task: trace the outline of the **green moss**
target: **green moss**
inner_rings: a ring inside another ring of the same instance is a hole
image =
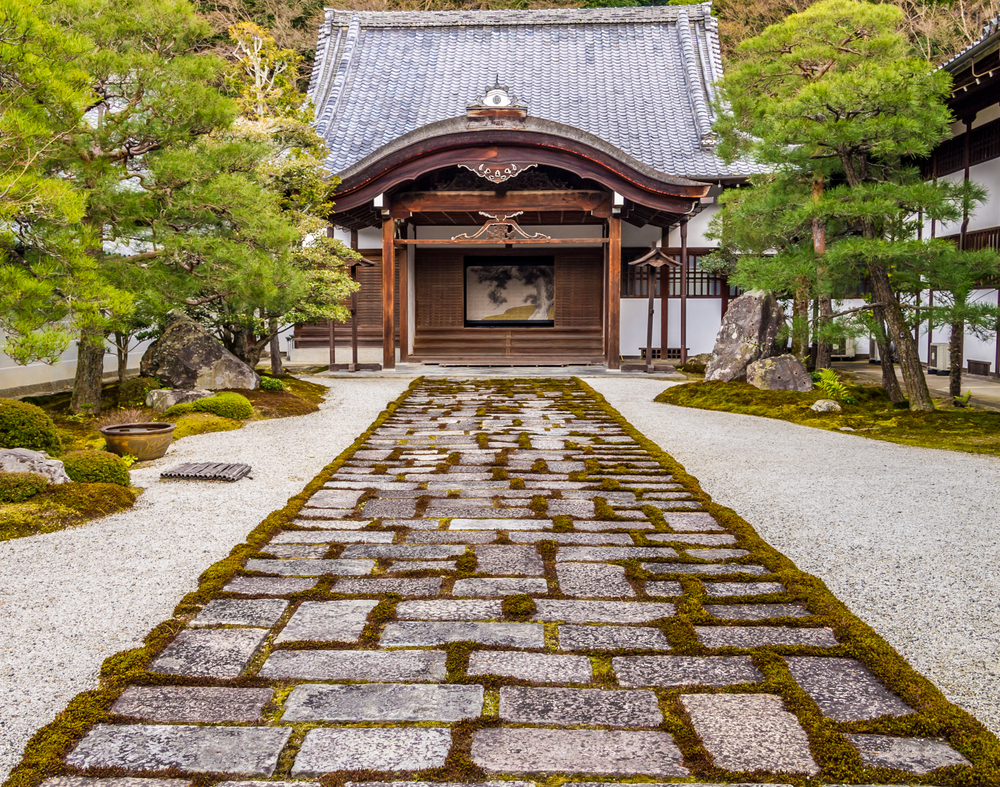
[[[53,420],[39,407],[31,403],[9,399],[0,399],[0,448],[21,448],[44,452],[51,455],[60,453],[62,449],[61,441]]]
[[[285,391],[285,385],[281,379],[272,377],[262,376],[260,383],[260,389],[266,391]]]
[[[27,500],[45,490],[49,484],[48,480],[43,476],[37,474],[22,472],[12,473],[0,471],[0,504],[7,503],[19,503]]]
[[[504,617],[509,619],[521,621],[527,620],[535,614],[537,610],[536,604],[533,598],[526,594],[514,594],[503,598],[501,606]]]
[[[727,383],[712,381],[673,386],[656,397],[657,402],[679,406],[738,413],[787,421],[815,428],[837,431],[841,429],[857,436],[902,444],[975,453],[1000,454],[1000,413],[968,408],[940,407],[932,413],[915,412],[894,407],[880,386],[847,385],[850,396],[857,400],[856,404],[841,403],[842,413],[814,413],[810,408],[817,400],[830,397],[818,390],[802,393],[787,391],[763,391],[744,383]]]
[[[193,410],[197,412],[206,412],[235,420],[246,420],[253,417],[253,407],[249,399],[241,393],[229,392],[223,392],[212,396],[197,400],[193,403]]]
[[[191,435],[234,430],[241,428],[242,422],[218,416],[208,413],[191,413],[171,420],[177,425],[173,435],[175,440]]]
[[[117,395],[117,403],[119,407],[144,406],[149,391],[161,389],[162,385],[158,379],[150,377],[133,377],[126,380],[118,386]]]
[[[68,527],[81,525],[91,520],[130,508],[138,497],[141,490],[103,483],[68,483],[51,486],[23,502],[0,505],[0,541],[57,531]]]
[[[67,475],[74,481],[85,483],[92,483],[115,484],[126,487],[130,486],[130,476],[127,463],[120,457],[105,451],[84,450],[71,452],[63,457],[64,468]]]

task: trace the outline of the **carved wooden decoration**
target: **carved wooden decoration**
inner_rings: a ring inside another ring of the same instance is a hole
[[[466,233],[452,237],[451,241],[465,241],[486,240],[502,242],[517,240],[551,240],[550,236],[540,233],[528,234],[513,219],[524,212],[520,211],[504,215],[493,215],[483,211],[478,212],[489,219],[473,236]]]
[[[534,163],[523,163],[513,162],[506,164],[491,164],[483,162],[476,165],[462,164],[458,165],[493,183],[501,183],[517,176],[524,171],[538,165]]]

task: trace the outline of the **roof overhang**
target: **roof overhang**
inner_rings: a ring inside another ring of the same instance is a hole
[[[430,172],[458,166],[494,172],[509,167],[520,168],[530,164],[549,166],[568,171],[599,184],[635,205],[660,214],[691,215],[699,209],[702,198],[708,195],[710,184],[658,172],[595,136],[570,126],[538,118],[508,119],[485,119],[460,117],[431,124],[399,137],[359,162],[337,174],[342,180],[335,196],[334,223],[339,215],[350,214],[371,205],[375,198]],[[516,189],[515,177],[504,185]]]

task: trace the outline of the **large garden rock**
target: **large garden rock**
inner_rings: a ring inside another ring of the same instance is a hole
[[[686,362],[681,368],[682,371],[693,374],[704,374],[708,365],[713,357],[711,353],[703,353],[689,357]]]
[[[171,319],[161,337],[148,348],[140,363],[141,375],[156,377],[167,387],[183,389],[258,389],[261,379],[249,366],[238,359],[197,323],[185,315],[171,315]]]
[[[803,363],[796,356],[789,354],[785,354],[776,357],[764,358],[751,364],[747,368],[747,382],[752,385],[762,390],[807,392],[812,390],[813,384],[811,376]]]
[[[211,396],[212,392],[207,390],[163,389],[149,391],[144,403],[158,413],[163,413],[173,405],[191,402]]]
[[[760,359],[777,355],[780,351],[777,342],[778,333],[784,324],[784,315],[780,305],[772,294],[761,291],[751,291],[739,297],[730,304],[718,333],[711,361],[705,369],[705,381],[719,380],[724,382],[739,381],[746,379],[748,365]]]
[[[43,476],[53,484],[62,484],[72,481],[66,473],[62,462],[48,457],[45,453],[21,448],[15,449],[0,449],[0,471],[15,473],[31,473]]]

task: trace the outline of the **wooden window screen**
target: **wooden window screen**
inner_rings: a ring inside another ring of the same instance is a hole
[[[653,271],[649,266],[628,266],[628,261],[637,259],[647,253],[649,249],[623,249],[621,298],[648,298],[651,277],[653,279],[654,297],[661,297],[661,277],[666,275],[668,297],[674,298],[681,296],[681,267],[661,267],[658,275],[650,276]],[[723,298],[724,289],[728,288],[730,297],[737,297],[742,291],[726,282],[725,278],[701,270],[698,266],[701,257],[709,253],[709,249],[689,250],[688,257],[687,295],[691,298]],[[667,249],[666,253],[679,261],[680,249]]]

